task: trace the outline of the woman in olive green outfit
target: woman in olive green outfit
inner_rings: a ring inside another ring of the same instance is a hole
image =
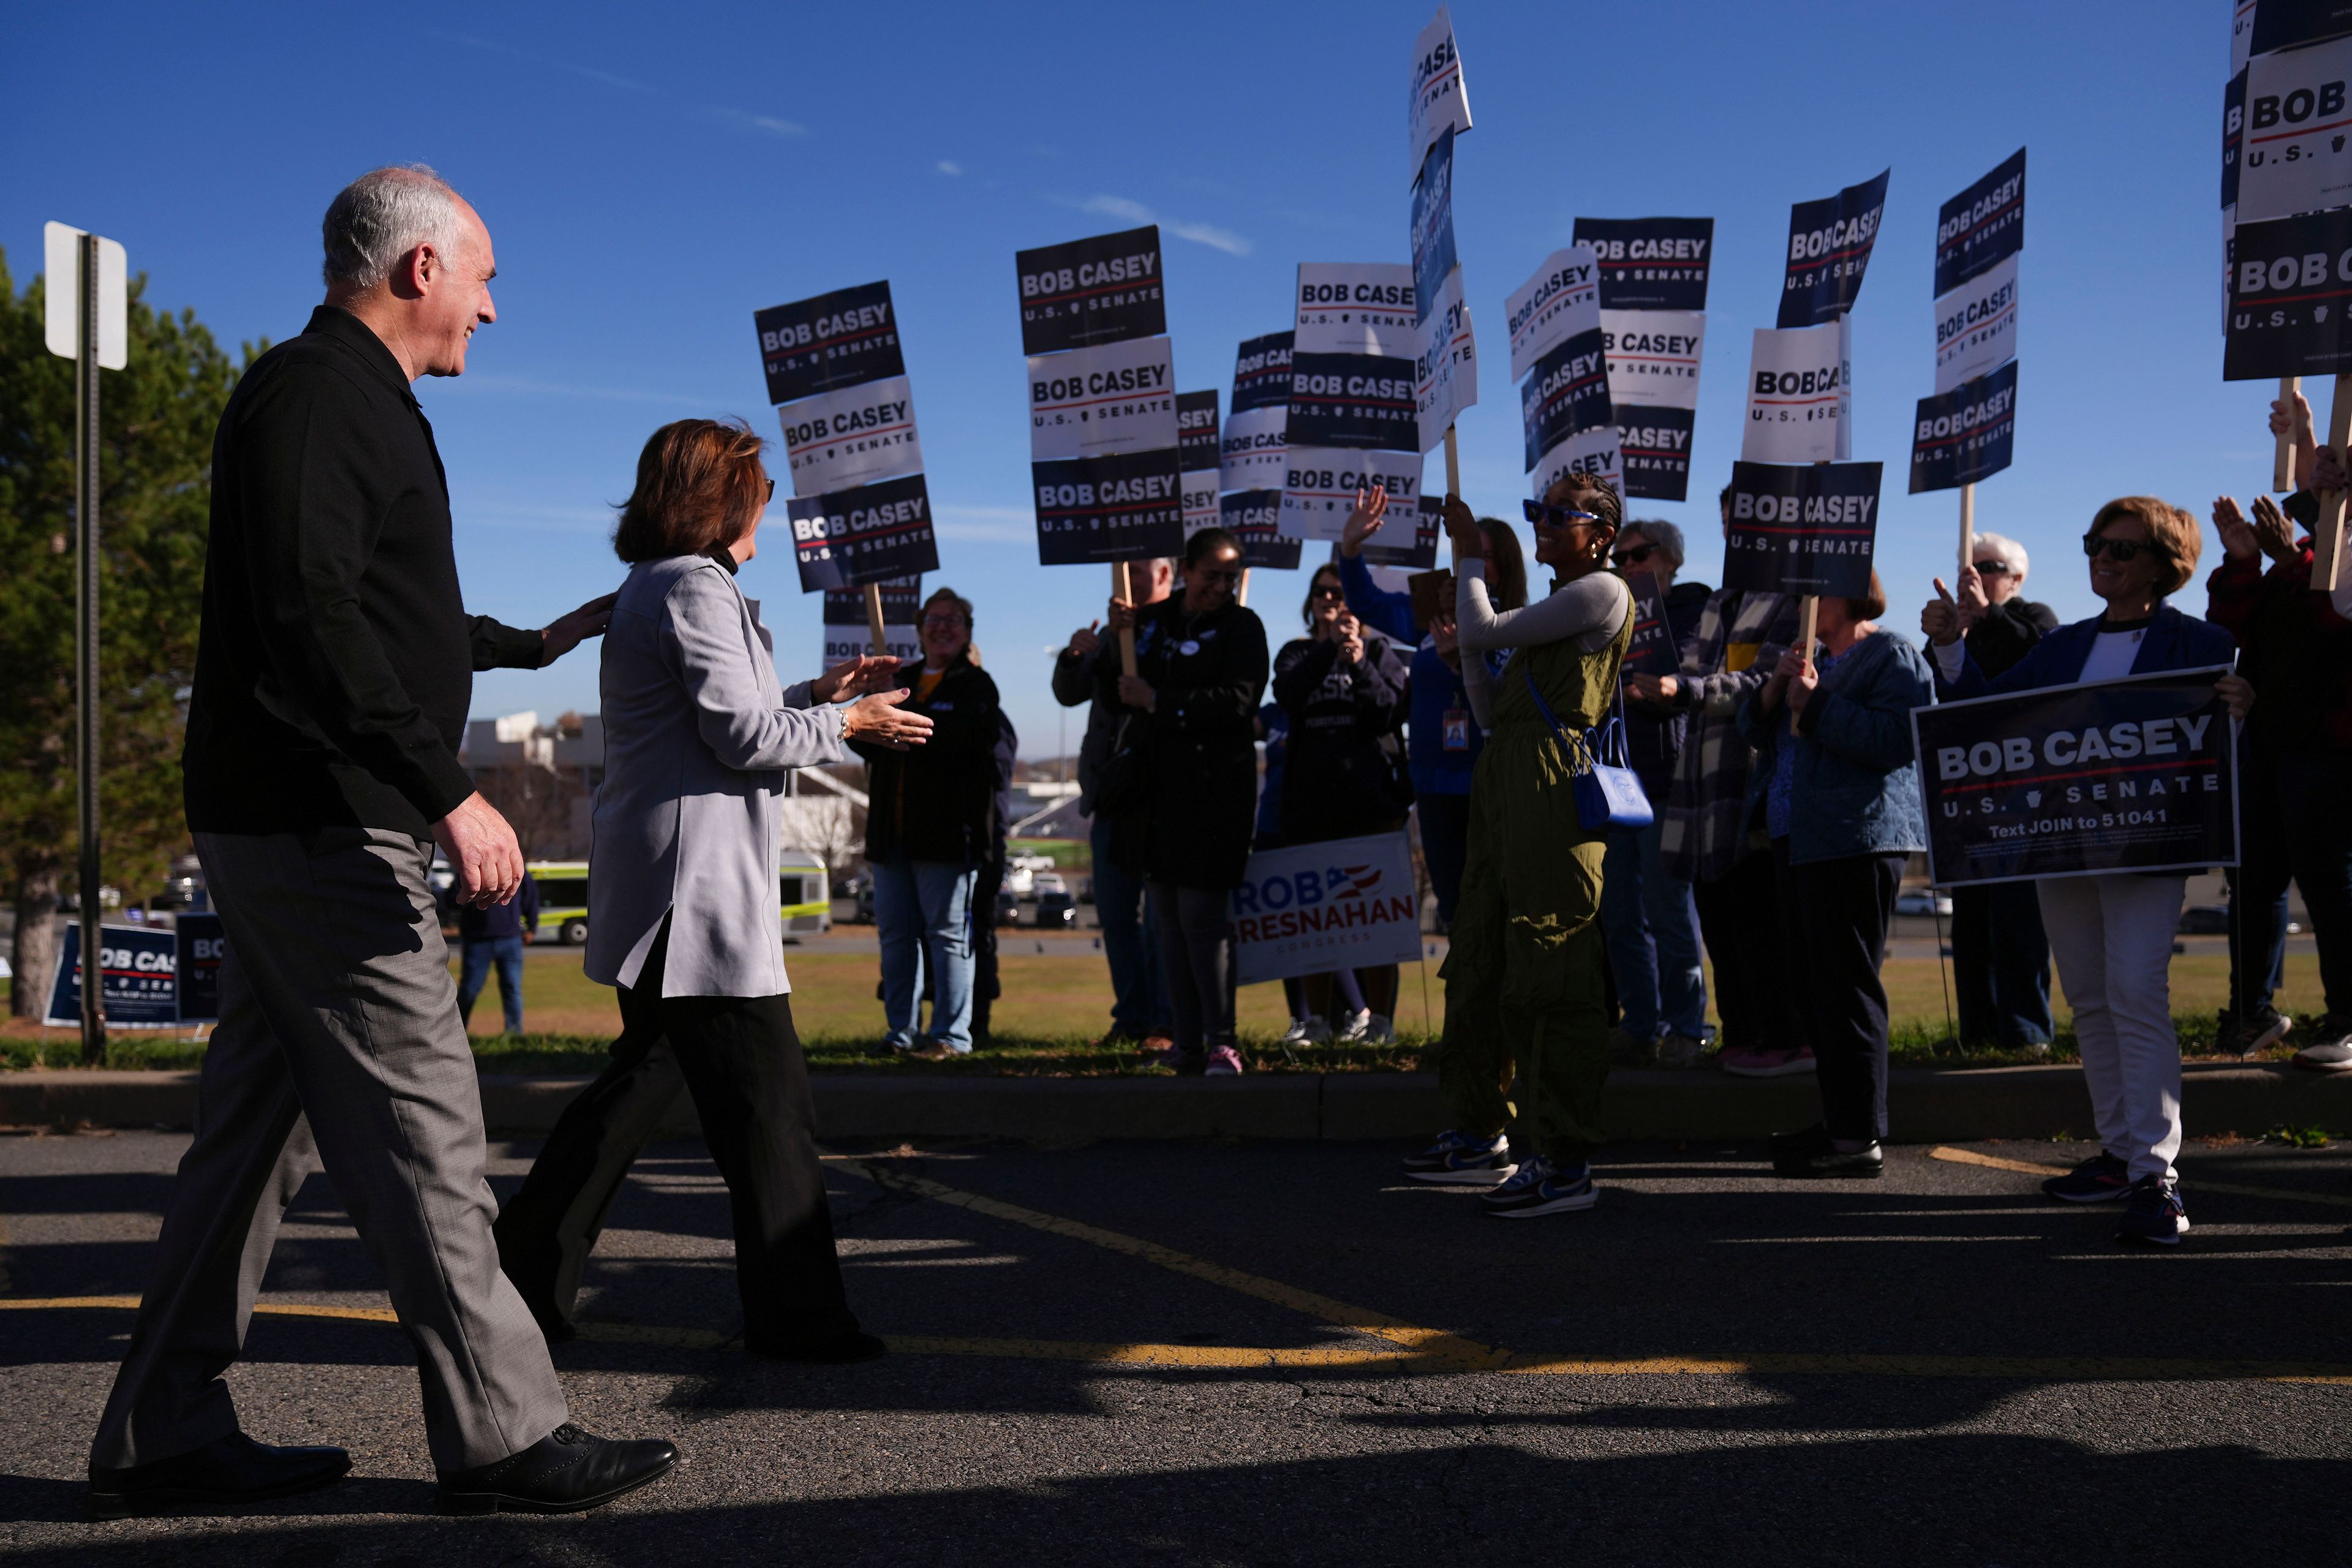
[[[1404,1163],[1407,1175],[1424,1181],[1496,1185],[1482,1201],[1485,1213],[1511,1219],[1590,1208],[1596,1199],[1588,1156],[1603,1137],[1598,1112],[1609,1065],[1603,939],[1597,922],[1605,838],[1580,826],[1568,760],[1542,707],[1576,736],[1609,712],[1632,630],[1631,591],[1605,568],[1622,505],[1606,480],[1571,473],[1528,508],[1537,538],[1536,559],[1555,573],[1550,597],[1514,612],[1493,610],[1483,580],[1483,540],[1470,509],[1449,494],[1445,512],[1457,574],[1458,639],[1464,650],[1511,649],[1508,664],[1490,679],[1484,658],[1463,659],[1468,698],[1487,738],[1473,775],[1467,859],[1443,973],[1447,1001],[1439,1079],[1456,1128]]]

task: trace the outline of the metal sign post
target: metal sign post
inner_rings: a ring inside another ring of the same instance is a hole
[[[77,683],[77,743],[79,909],[85,939],[80,945],[80,1018],[84,1063],[102,1062],[106,1046],[102,969],[103,950],[99,792],[100,763],[99,668],[100,591],[100,370],[127,365],[127,291],[124,251],[119,243],[51,222],[44,233],[48,291],[45,337],[50,352],[76,360]],[[69,302],[59,285],[69,276],[74,280]]]

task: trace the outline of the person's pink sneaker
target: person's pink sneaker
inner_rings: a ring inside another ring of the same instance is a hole
[[[1735,1049],[1722,1053],[1718,1058],[1723,1070],[1730,1075],[1755,1078],[1773,1078],[1812,1073],[1815,1066],[1814,1054],[1811,1048],[1802,1047],[1788,1049]]]
[[[1236,1050],[1229,1046],[1220,1046],[1209,1051],[1204,1071],[1207,1076],[1240,1076],[1244,1071],[1244,1066]]]

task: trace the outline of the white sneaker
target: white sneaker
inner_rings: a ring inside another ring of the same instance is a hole
[[[1397,1038],[1391,1017],[1369,1012],[1365,1016],[1367,1021],[1361,1032],[1354,1037],[1362,1043],[1385,1046],[1394,1044]]]
[[[1335,1038],[1344,1042],[1360,1042],[1364,1040],[1375,1015],[1367,1010],[1352,1014],[1344,1025],[1338,1030]]]
[[[1286,1046],[1329,1043],[1332,1037],[1329,1026],[1321,1016],[1307,1018],[1293,1018],[1288,1030],[1279,1042]]]

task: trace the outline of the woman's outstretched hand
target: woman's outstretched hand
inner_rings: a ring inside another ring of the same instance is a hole
[[[1358,489],[1355,505],[1344,526],[1339,546],[1341,555],[1349,558],[1360,557],[1364,541],[1381,528],[1389,503],[1389,497],[1384,487]]]
[[[909,689],[898,689],[865,697],[849,707],[844,715],[844,739],[866,742],[900,752],[925,743],[933,731],[933,722],[928,715],[897,707],[909,695]]]
[[[811,682],[811,697],[819,703],[830,703],[890,689],[895,686],[899,661],[889,655],[866,655],[846,660],[830,668]]]

